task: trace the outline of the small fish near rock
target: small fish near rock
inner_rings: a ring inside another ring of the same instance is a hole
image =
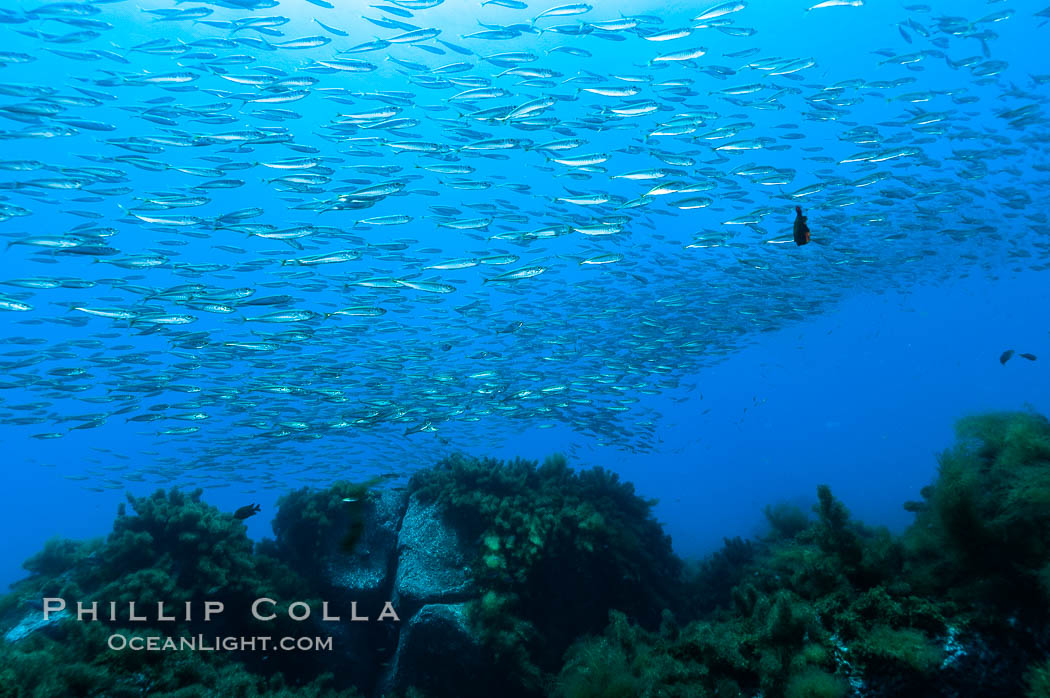
[[[244,520],[252,516],[253,516],[261,510],[258,504],[254,503],[240,507],[236,510],[233,515],[236,520]]]

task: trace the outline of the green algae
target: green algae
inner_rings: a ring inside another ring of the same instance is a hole
[[[1040,415],[997,412],[960,421],[958,444],[942,453],[937,478],[908,509],[916,521],[902,536],[857,522],[827,486],[818,487],[811,515],[792,505],[767,506],[768,533],[752,540],[728,539],[720,551],[688,566],[677,559],[652,512],[652,504],[607,470],[573,472],[560,457],[542,463],[456,457],[414,476],[409,494],[438,504],[448,520],[477,545],[472,571],[479,594],[468,606],[472,624],[506,679],[506,697],[551,695],[556,698],[746,696],[773,698],[838,698],[849,694],[851,682],[881,695],[935,695],[950,677],[985,695],[1050,696],[1050,666],[1037,651],[1049,631],[1045,609],[1050,590],[1050,425]],[[32,575],[0,600],[0,619],[24,614],[26,601],[46,595],[86,599],[236,599],[262,595],[300,597],[320,580],[319,557],[355,546],[363,525],[358,508],[372,485],[340,482],[325,490],[299,490],[284,497],[274,525],[277,541],[252,546],[242,523],[200,501],[200,492],[160,491],[148,497],[130,497],[107,538],[83,542],[54,539],[25,563]],[[61,622],[0,647],[0,695],[113,695],[349,696],[353,693],[317,667],[263,667],[246,655],[162,653],[143,662],[96,651],[104,640],[97,625]],[[996,656],[1013,670],[977,664]],[[39,685],[41,693],[11,692],[19,685]]]
[[[336,552],[348,554],[354,551],[364,532],[365,507],[370,491],[380,482],[377,477],[364,482],[337,481],[325,489],[301,488],[281,497],[278,501],[278,510],[273,522],[276,550],[297,569],[316,577],[320,576],[321,565],[326,557]]]
[[[849,685],[842,678],[816,668],[809,668],[789,678],[784,693],[785,698],[845,698],[849,693]]]
[[[1050,698],[1050,660],[1046,660],[1031,667],[1027,673],[1026,678],[1026,685],[1025,698]]]
[[[202,695],[331,698],[357,695],[306,663],[300,676],[295,665],[274,661],[267,665],[260,653],[177,651],[139,652],[107,650],[107,636],[118,631],[127,637],[163,636],[170,627],[158,621],[131,622],[127,602],[134,601],[139,609],[154,608],[162,600],[170,611],[185,602],[218,601],[244,612],[223,614],[204,625],[199,616],[180,624],[180,633],[241,636],[297,634],[297,627],[284,613],[288,600],[301,598],[306,582],[284,562],[256,550],[242,522],[201,500],[202,490],[186,492],[173,489],[142,497],[128,496],[128,507],[121,505],[109,536],[88,542],[53,539],[24,564],[31,576],[15,584],[4,600],[4,619],[10,622],[30,611],[28,603],[46,597],[60,597],[89,604],[97,601],[105,618],[109,602],[117,602],[117,618],[108,622],[72,621],[68,613],[18,641],[0,643],[0,696],[156,696],[185,698]],[[279,598],[277,620],[263,624],[247,613],[251,600],[266,596]]]
[[[501,461],[457,456],[416,474],[409,485],[413,495],[439,506],[447,520],[477,545],[473,574],[481,592],[481,601],[471,604],[471,620],[495,657],[509,659],[515,673],[526,677],[524,694],[535,694],[542,673],[559,667],[563,651],[582,633],[600,631],[608,619],[609,609],[621,609],[651,628],[659,622],[661,611],[682,604],[682,563],[671,551],[670,540],[652,514],[653,501],[638,496],[630,483],[622,482],[616,474],[599,468],[573,472],[563,457],[553,456],[540,464],[526,460]]]
[[[925,502],[913,503],[917,520],[903,539],[909,550],[910,575],[916,584],[933,593],[947,586],[951,596],[962,601],[974,599],[1001,606],[1025,603],[1037,608],[1050,600],[1050,421],[1037,414],[1015,412],[980,415],[961,419],[957,426],[959,442],[940,456],[938,479],[923,492]]]

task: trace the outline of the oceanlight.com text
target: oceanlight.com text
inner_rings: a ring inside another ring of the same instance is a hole
[[[113,633],[107,640],[108,648],[115,651],[300,651],[332,651],[333,646],[332,636],[301,637],[285,636],[277,638],[270,636],[208,636],[201,634],[182,637],[129,635],[121,633]]]

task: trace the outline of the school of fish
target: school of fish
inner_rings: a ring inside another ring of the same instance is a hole
[[[5,434],[91,464],[82,486],[102,492],[136,481],[286,485],[289,477],[328,479],[355,469],[400,476],[448,451],[504,442],[529,429],[568,428],[579,439],[636,451],[651,450],[659,424],[652,400],[703,388],[703,369],[768,333],[805,321],[851,294],[1010,269],[1048,269],[1048,66],[1017,40],[1045,34],[1050,11],[1018,2],[911,4],[890,11],[859,0],[743,0],[664,11],[659,3],[601,2],[550,5],[520,0],[220,0],[129,3],[102,1],[0,6],[0,367],[0,416]],[[105,434],[105,448],[78,446],[88,432]]]

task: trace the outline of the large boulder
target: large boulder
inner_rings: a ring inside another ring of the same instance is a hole
[[[399,531],[405,511],[407,497],[403,491],[384,490],[369,498],[364,511],[364,531],[351,552],[338,552],[334,550],[325,558],[326,576],[333,588],[346,592],[346,598],[361,602],[359,606],[371,606],[391,600],[390,591],[393,585],[393,574],[396,569]]]
[[[373,694],[378,698],[415,687],[430,695],[453,695],[469,698],[492,695],[492,682],[483,678],[490,670],[481,642],[468,623],[466,602],[476,598],[478,592],[469,566],[476,553],[476,547],[447,522],[436,504],[423,502],[414,494],[408,500],[398,533],[396,562],[391,599],[401,619],[395,651]]]
[[[392,600],[403,621],[412,616],[426,604],[448,604],[475,598],[476,592],[469,565],[476,553],[474,542],[463,540],[456,530],[446,523],[437,504],[423,502],[414,494],[409,500],[398,536],[398,557]]]
[[[381,681],[375,695],[379,697],[390,695],[394,692],[401,694],[411,687],[419,688],[425,695],[444,696],[456,696],[460,698],[490,698],[498,688],[490,678],[491,665],[475,635],[470,629],[465,603],[444,604],[425,604],[413,617],[403,624],[396,654],[389,667],[388,673]]]
[[[466,540],[447,522],[438,506],[397,491],[384,491],[369,498],[363,510],[363,531],[352,551],[339,551],[333,544],[324,560],[325,577],[334,592],[331,599],[343,612],[343,622],[327,624],[324,630],[334,636],[340,670],[354,676],[354,683],[368,695],[379,698],[416,687],[435,695],[479,696],[491,695],[479,677],[488,671],[480,641],[469,627],[465,604],[478,596],[469,565],[476,554],[475,542]],[[401,621],[374,622],[385,601],[391,601]],[[373,623],[348,623],[350,601],[356,601],[359,615],[371,616]]]
[[[398,534],[408,498],[404,491],[382,490],[369,497],[363,508],[363,532],[351,551],[340,550],[333,541],[323,563],[327,582],[333,591],[328,598],[332,603],[332,612],[340,616],[341,622],[323,624],[322,632],[332,636],[339,656],[338,663],[341,671],[352,677],[355,685],[366,691],[381,678],[380,666],[392,661],[397,647],[400,628],[400,622],[375,620],[386,602],[392,600],[394,577],[397,567]],[[357,615],[370,617],[370,622],[350,622],[351,603],[356,603]]]

